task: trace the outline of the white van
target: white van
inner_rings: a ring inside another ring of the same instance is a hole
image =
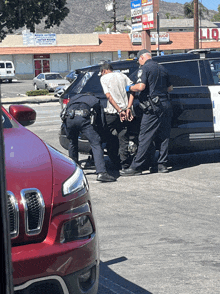
[[[13,78],[15,78],[15,70],[14,65],[12,61],[0,61],[0,84],[3,80],[7,80],[11,83]]]

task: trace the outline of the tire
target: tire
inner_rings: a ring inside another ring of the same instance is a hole
[[[9,79],[9,83],[12,83],[12,79]]]
[[[39,89],[36,84],[34,84],[34,88],[35,90],[39,90]]]

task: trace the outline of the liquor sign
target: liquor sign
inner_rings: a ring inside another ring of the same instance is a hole
[[[164,32],[160,32],[162,33],[159,33],[159,43],[168,43],[170,41],[169,38],[169,33]],[[153,32],[150,35],[151,44],[152,43],[157,43],[158,41],[158,34]]]
[[[213,40],[219,41],[220,39],[220,29],[218,28],[202,28],[204,29],[200,29],[200,40],[204,41],[205,40],[210,40],[208,41],[212,40],[215,41]]]

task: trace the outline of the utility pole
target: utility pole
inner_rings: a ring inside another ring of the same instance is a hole
[[[113,0],[113,31],[116,32],[116,2],[117,1]]]
[[[198,12],[198,0],[194,0],[194,49],[199,49],[199,27]]]
[[[161,55],[160,54],[159,39],[160,27],[159,12],[157,12],[157,56]]]

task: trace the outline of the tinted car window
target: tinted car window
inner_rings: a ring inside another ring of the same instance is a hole
[[[174,87],[189,86],[200,86],[200,75],[199,71],[198,62],[196,61],[192,61],[188,62],[178,62],[163,64],[167,69],[170,75],[170,78],[171,82]]]
[[[211,74],[213,78],[212,83],[209,84],[216,85],[220,85],[220,59],[217,59],[213,60],[209,60],[208,66],[206,62],[206,68],[208,72],[209,68],[207,68],[209,65],[211,72]]]
[[[12,63],[6,63],[6,68],[12,68]]]
[[[5,64],[4,63],[0,63],[0,68],[5,68]]]

